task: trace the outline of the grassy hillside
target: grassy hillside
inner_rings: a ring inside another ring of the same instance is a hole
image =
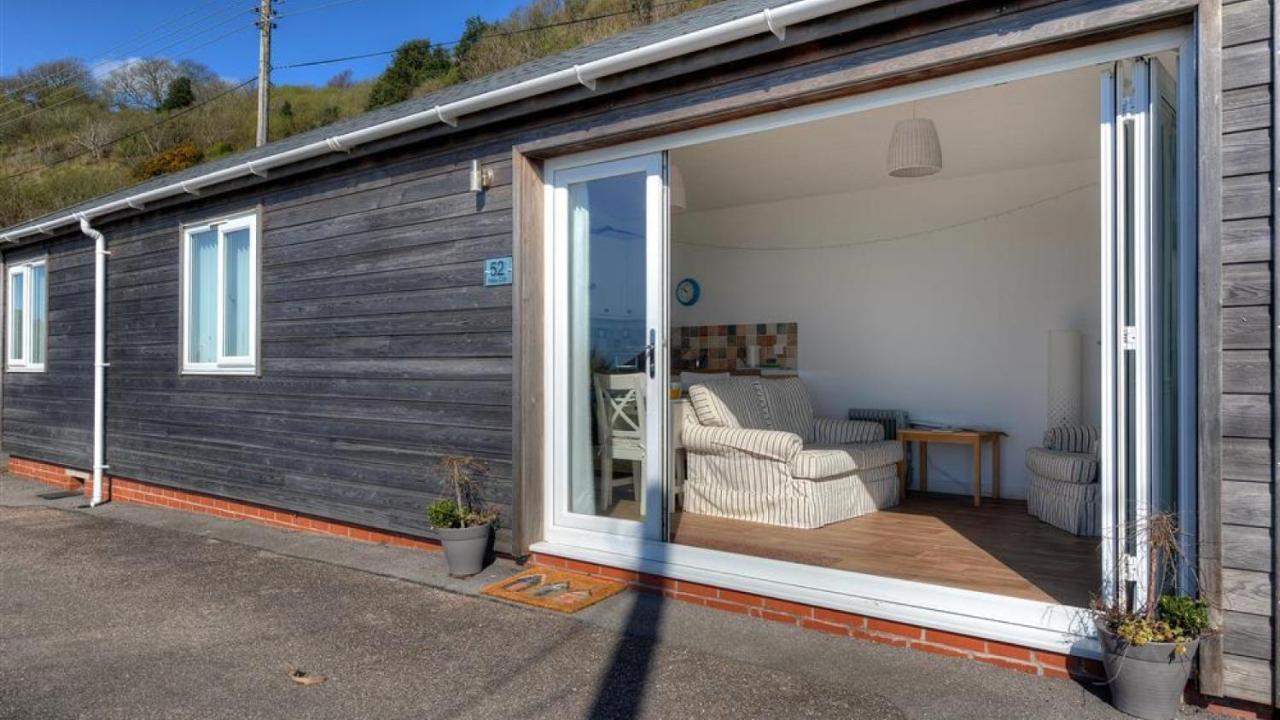
[[[122,66],[103,78],[95,78],[83,61],[71,58],[50,62],[11,76],[0,76],[0,228],[154,177],[253,146],[256,108],[253,83],[237,87],[218,78],[209,68],[190,62],[151,57]],[[432,42],[428,38],[407,43],[397,52],[380,78],[354,84],[341,72],[323,86],[272,86],[270,136],[274,140],[360,114],[369,108],[415,96],[588,43],[707,4],[715,0],[532,0],[500,21],[469,20],[463,38]]]

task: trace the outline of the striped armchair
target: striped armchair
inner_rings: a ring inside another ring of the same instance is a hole
[[[1029,448],[1026,455],[1026,464],[1031,476],[1027,505],[1028,513],[1052,525],[1078,536],[1095,536],[1100,534],[1100,487],[1098,479],[1098,451],[1099,433],[1097,427],[1084,425],[1064,425],[1046,431],[1043,448]]]
[[[816,528],[869,513],[899,503],[896,464],[903,458],[901,444],[886,440],[880,423],[815,417],[806,388],[799,378],[771,379],[756,377],[738,377],[691,386],[683,427],[683,440],[688,460],[684,508],[688,512],[798,528]]]

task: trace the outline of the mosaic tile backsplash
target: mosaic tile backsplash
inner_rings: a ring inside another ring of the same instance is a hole
[[[798,369],[798,323],[785,323],[736,324],[680,327],[672,329],[679,342],[678,357],[673,358],[673,370],[697,369],[701,360],[707,370],[738,370],[747,368],[748,346],[759,347],[760,367],[775,367],[794,371]]]

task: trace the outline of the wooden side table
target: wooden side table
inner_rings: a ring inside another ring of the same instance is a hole
[[[982,495],[982,445],[986,443],[991,445],[992,462],[992,498],[1000,499],[1000,438],[1006,433],[994,430],[977,431],[973,430],[942,431],[919,428],[898,429],[897,438],[903,445],[904,455],[909,452],[909,443],[916,442],[920,450],[919,474],[921,492],[928,492],[928,443],[942,443],[968,445],[973,449],[973,507],[980,507]],[[905,472],[900,470],[903,494],[905,495],[906,483]]]

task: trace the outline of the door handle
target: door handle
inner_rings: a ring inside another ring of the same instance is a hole
[[[656,377],[656,329],[651,328],[649,332],[649,343],[645,348],[647,356],[648,373],[651,380]]]

